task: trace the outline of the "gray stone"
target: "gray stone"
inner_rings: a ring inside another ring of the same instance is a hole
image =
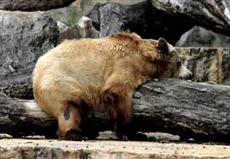
[[[176,44],[176,46],[181,47],[230,47],[230,37],[221,34],[215,33],[214,32],[198,26],[196,26],[194,27],[182,35],[180,39]]]
[[[80,18],[77,24],[79,27],[81,31],[80,32],[82,38],[98,38],[99,36],[99,31],[97,31],[94,27],[92,23],[92,20],[88,17],[84,16]]]
[[[66,6],[72,2],[75,0],[72,0],[38,0],[1,0],[0,3],[0,9],[3,10],[14,10],[29,11],[46,10],[53,8],[57,8]]]
[[[72,26],[67,26],[62,23],[59,21],[58,20],[59,31],[58,44],[65,40],[66,39],[72,39],[89,38],[98,38],[99,36],[99,32],[93,27],[92,20],[89,18],[85,16],[84,16],[79,19],[79,22]]]
[[[230,12],[227,4],[227,0],[195,0],[197,1],[191,0],[166,0],[168,1],[162,0],[151,0],[152,6],[163,12],[172,16],[176,16],[180,18],[186,17],[187,21],[189,18],[192,23],[191,26],[196,25],[201,26],[207,29],[230,36]],[[185,22],[184,25],[186,24]],[[180,27],[182,26],[177,26]]]
[[[32,97],[32,93],[28,94],[21,90],[31,88],[31,76],[34,65],[39,56],[40,56],[56,45],[58,34],[58,28],[56,23],[49,17],[45,14],[40,12],[18,12],[0,11],[0,69],[0,89],[6,93],[12,96],[16,93],[15,91],[11,91],[12,89],[10,85],[14,82],[14,90],[22,91],[21,97],[27,96]]]
[[[133,4],[144,1],[146,0],[75,0],[72,4],[66,7],[57,9],[53,9],[46,12],[55,20],[58,20],[63,22],[69,25],[72,25],[76,23],[82,16],[87,15],[89,11],[93,8],[96,3],[116,2],[118,3],[125,4]]]

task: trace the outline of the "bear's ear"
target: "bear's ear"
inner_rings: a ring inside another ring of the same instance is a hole
[[[158,41],[157,49],[158,48],[160,52],[165,54],[169,53],[169,47],[167,42],[164,38],[159,38]]]

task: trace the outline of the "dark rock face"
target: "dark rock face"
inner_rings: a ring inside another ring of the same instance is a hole
[[[179,17],[177,16],[182,15],[186,17],[186,19],[190,19],[190,21],[193,21],[195,25],[198,25],[210,30],[230,36],[230,14],[228,6],[226,2],[228,0],[195,0],[197,1],[189,0],[167,0],[169,1],[161,0],[151,0],[153,7],[174,17]],[[183,25],[183,19],[180,24]]]
[[[1,0],[0,3],[0,9],[3,10],[16,10],[29,11],[46,10],[54,8],[57,8],[66,6],[72,2],[75,0],[72,0],[38,0]]]
[[[100,33],[100,37],[106,36],[116,32],[127,31],[136,32],[144,38],[149,38],[158,39],[159,37],[163,37],[167,39],[170,43],[174,44],[180,39],[181,35],[196,25],[201,26],[205,28],[213,31],[219,33],[230,36],[230,12],[226,2],[223,0],[215,0],[211,1],[207,0],[199,0],[195,1],[189,0],[152,0],[150,1],[145,1],[130,5],[125,5],[114,3],[96,4],[87,16],[88,16],[92,19],[94,26]]]
[[[147,2],[143,2],[125,7],[126,13],[126,17],[125,30],[129,30],[135,32],[136,32],[142,36],[143,38],[147,38],[158,39],[159,37],[163,37],[167,39],[167,41],[174,45],[176,41],[178,41],[181,35],[188,30],[194,25],[192,21],[185,16],[179,14],[171,15],[167,13],[152,6],[150,2],[146,1]]]
[[[184,16],[172,16],[157,9],[152,7],[151,2],[146,1],[131,5],[123,5],[115,3],[98,4],[91,10],[87,16],[91,18],[94,26],[100,33],[100,37],[107,36],[113,33],[125,31],[129,31],[138,33],[141,37],[145,38],[149,38],[158,39],[159,37],[163,37],[167,39],[170,43],[175,44],[175,42],[179,40],[180,36],[186,31],[190,29],[194,25],[188,20],[186,20]],[[183,20],[183,25],[181,24]]]
[[[11,83],[18,83],[18,91],[24,87],[25,82],[27,88],[31,86],[31,82],[28,86],[28,81],[31,81],[31,76],[34,65],[39,56],[40,56],[56,45],[56,42],[58,34],[58,28],[56,23],[49,17],[42,13],[32,13],[16,12],[0,11],[0,22],[1,20],[0,30],[0,89],[5,91],[8,94],[14,96],[8,87]],[[26,96],[26,94],[21,94],[21,97]]]

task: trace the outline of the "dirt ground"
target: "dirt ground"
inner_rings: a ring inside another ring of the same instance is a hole
[[[136,142],[106,141],[69,141],[47,140],[15,139],[0,139],[0,159],[17,158],[15,159],[28,158],[75,158],[84,159],[88,158],[93,159],[114,159],[139,159],[137,158],[144,159],[199,159],[230,159],[230,146],[226,145],[219,145],[197,144],[185,144],[148,142]]]

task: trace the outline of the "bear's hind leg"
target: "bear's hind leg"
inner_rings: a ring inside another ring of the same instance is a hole
[[[76,104],[72,102],[67,102],[69,103],[65,104],[63,109],[58,116],[58,132],[57,132],[59,139],[72,140],[79,140],[82,138],[81,135],[81,131],[80,127],[82,120],[81,116],[82,112],[81,107]]]
[[[128,88],[127,89],[125,85],[124,87],[115,87],[105,91],[104,96],[104,100],[105,104],[107,107],[110,118],[115,130],[117,137],[123,140],[128,140],[128,136],[127,136],[130,132],[131,131],[129,127],[130,122],[132,117],[132,100],[133,90]]]

